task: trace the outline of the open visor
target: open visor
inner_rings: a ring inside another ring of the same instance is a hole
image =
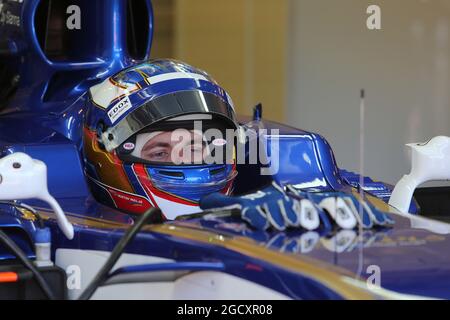
[[[235,129],[229,130],[229,126],[221,121],[207,120],[179,121],[174,118],[154,125],[139,132],[128,139],[117,148],[115,149],[120,159],[126,163],[140,163],[166,165],[230,164],[234,163],[235,157]],[[196,128],[199,124],[200,128]]]
[[[116,125],[107,129],[102,135],[102,142],[108,151],[114,150],[132,136],[147,127],[161,121],[180,116],[186,116],[192,114],[210,114],[216,117],[220,117],[229,122],[232,127],[237,128],[234,111],[231,106],[218,96],[214,94],[196,90],[190,90],[173,93],[159,97],[142,105],[124,118]]]

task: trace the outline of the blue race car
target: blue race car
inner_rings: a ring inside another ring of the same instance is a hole
[[[180,61],[168,59],[149,59],[153,26],[151,1],[76,1],[10,0],[0,2],[0,153],[0,299],[380,299],[449,298],[450,258],[445,253],[450,246],[450,226],[443,217],[425,217],[439,213],[439,209],[430,205],[440,197],[445,200],[445,190],[420,191],[413,197],[416,187],[427,180],[450,179],[450,138],[440,136],[422,145],[413,145],[413,171],[394,187],[338,168],[330,146],[323,136],[262,119],[262,106],[255,107],[252,119],[235,115],[232,97],[206,72]],[[84,28],[78,28],[76,21],[66,22],[66,14],[86,11]]]

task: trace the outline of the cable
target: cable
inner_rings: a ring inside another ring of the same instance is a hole
[[[161,215],[161,210],[158,208],[152,208],[147,211],[140,217],[136,221],[126,232],[119,241],[111,253],[108,259],[92,281],[80,296],[78,300],[89,300],[98,288],[103,284],[112,268],[113,268],[117,261],[119,259],[127,245],[131,242],[144,225],[148,224],[155,215]]]
[[[6,248],[10,250],[22,263],[22,264],[32,272],[38,284],[47,297],[47,298],[51,300],[55,300],[55,297],[50,287],[40,272],[36,267],[30,260],[22,250],[21,248],[16,245],[7,234],[0,229],[0,242],[2,242]]]

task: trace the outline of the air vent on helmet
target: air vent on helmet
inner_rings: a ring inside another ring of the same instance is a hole
[[[172,171],[160,170],[157,172],[161,175],[163,175],[169,177],[184,178],[184,174],[182,172],[178,171]]]

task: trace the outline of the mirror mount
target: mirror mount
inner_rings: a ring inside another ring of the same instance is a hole
[[[74,230],[73,226],[68,220],[64,212],[54,197],[49,194],[47,183],[47,168],[44,162],[32,158],[25,153],[17,152],[9,155],[0,159],[0,200],[9,201],[14,200],[38,199],[46,202],[55,212],[58,225],[66,237],[71,240],[74,236]]]
[[[420,185],[426,182],[433,181],[441,181],[450,180],[450,137],[442,136],[438,136],[425,143],[420,143],[406,144],[412,149],[411,160],[411,172],[407,175],[403,176],[396,185],[389,200],[389,204],[403,213],[408,213],[411,202],[415,189]]]

